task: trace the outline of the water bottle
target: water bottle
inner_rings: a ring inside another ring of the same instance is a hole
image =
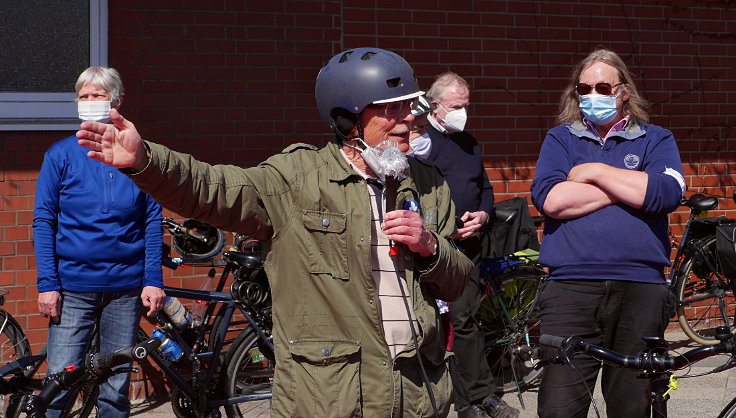
[[[181,303],[176,297],[166,296],[165,302],[164,311],[167,315],[172,321],[175,326],[179,328],[184,328],[190,325],[191,314],[187,308],[181,304]]]
[[[159,338],[162,342],[160,346],[159,345],[159,350],[170,360],[176,362],[180,360],[183,355],[183,351],[181,347],[174,341],[169,338],[162,331],[158,329],[154,329],[152,335],[155,338]]]

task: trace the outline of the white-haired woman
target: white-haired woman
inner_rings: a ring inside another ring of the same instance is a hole
[[[77,137],[73,135],[55,143],[46,151],[37,182],[33,227],[37,268],[38,304],[41,315],[49,318],[48,361],[49,373],[59,372],[69,365],[79,366],[84,359],[95,324],[99,324],[100,349],[103,353],[134,345],[142,303],[148,307],[148,316],[163,307],[164,299],[161,265],[161,244],[162,240],[161,207],[149,196],[141,192],[131,180],[117,171],[86,157],[86,150],[77,144]],[[121,106],[124,86],[116,69],[104,67],[90,67],[81,74],[75,85],[80,119],[104,122],[109,120],[109,109]],[[98,403],[100,417],[123,417],[129,415],[129,374],[125,373],[113,377],[101,387]],[[50,404],[47,417],[59,416],[67,403],[75,401],[61,395]]]

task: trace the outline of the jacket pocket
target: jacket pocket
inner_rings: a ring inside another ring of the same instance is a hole
[[[327,274],[346,281],[348,277],[347,258],[346,214],[303,210],[303,223],[306,229],[306,238],[310,256],[310,272],[314,274]]]
[[[358,341],[352,340],[300,340],[290,342],[289,347],[294,365],[293,382],[291,387],[296,389],[296,393],[291,394],[294,401],[294,409],[291,416],[315,417],[361,417],[360,346]]]
[[[116,170],[106,170],[104,174],[105,178],[105,192],[106,206],[112,210],[123,210],[132,208],[134,206],[139,190],[132,181]]]

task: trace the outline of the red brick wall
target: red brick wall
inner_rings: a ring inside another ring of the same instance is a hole
[[[377,46],[398,52],[413,64],[423,88],[428,88],[434,75],[450,69],[466,77],[472,87],[469,129],[482,143],[487,169],[499,199],[527,195],[542,138],[553,123],[558,99],[573,64],[599,44],[615,49],[627,61],[640,89],[652,103],[652,122],[671,129],[678,141],[691,192],[707,192],[727,197],[734,189],[734,127],[736,119],[736,11],[713,1],[569,1],[369,0],[323,1],[165,0],[154,2],[109,0],[109,63],[121,71],[127,91],[122,111],[149,138],[193,154],[206,161],[253,165],[297,140],[320,145],[328,138],[314,106],[314,80],[321,65],[331,56],[350,47]],[[0,285],[11,292],[6,305],[29,331],[31,341],[38,345],[45,340],[44,322],[36,313],[35,269],[31,227],[35,181],[45,148],[71,132],[1,132],[0,137]],[[736,207],[730,200],[722,200],[721,208],[732,214]],[[672,217],[676,225],[683,220],[680,212]],[[167,283],[180,284],[180,280],[168,279]]]

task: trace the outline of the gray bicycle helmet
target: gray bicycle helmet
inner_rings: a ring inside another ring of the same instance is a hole
[[[420,96],[424,93],[420,89],[412,68],[401,56],[383,49],[366,47],[347,50],[331,58],[320,71],[316,79],[315,94],[320,116],[332,131],[337,129],[333,111],[337,109],[343,109],[355,115],[359,114],[370,104],[377,104],[408,99]]]

